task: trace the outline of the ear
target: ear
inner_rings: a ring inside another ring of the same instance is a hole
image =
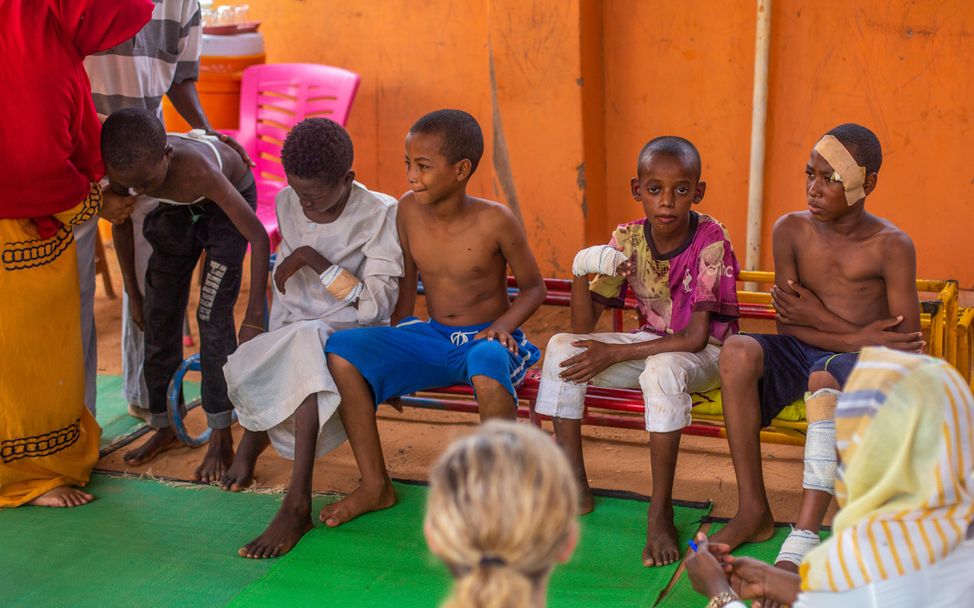
[[[465,181],[472,175],[472,162],[468,159],[464,158],[456,163],[455,168],[457,181]]]
[[[556,556],[557,563],[567,563],[571,558],[577,546],[579,538],[579,527],[577,521],[573,520],[570,527],[568,537],[567,537],[564,545]]]
[[[630,185],[631,193],[635,201],[640,201],[640,183],[638,177],[632,177]]]
[[[700,180],[698,183],[692,199],[692,203],[696,204],[701,202],[704,197],[706,189],[706,182]]]
[[[174,153],[174,149],[172,145],[167,144],[167,145],[164,152],[164,156],[168,158],[172,157]]]
[[[863,186],[865,195],[868,196],[875,188],[877,184],[878,178],[878,172],[872,172],[874,173],[867,174],[864,180]]]
[[[347,187],[352,184],[355,178],[355,174],[353,170],[350,169],[342,178],[342,183],[343,187]]]

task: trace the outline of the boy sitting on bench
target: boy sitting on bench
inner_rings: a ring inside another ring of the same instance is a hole
[[[387,399],[421,390],[463,383],[474,387],[481,418],[515,418],[517,402],[515,387],[541,355],[518,328],[544,301],[546,289],[520,222],[506,206],[467,195],[466,187],[483,154],[483,134],[474,117],[459,110],[440,110],[419,118],[405,139],[407,178],[412,189],[400,199],[397,221],[405,269],[393,322],[398,326],[352,329],[335,333],[326,346],[329,368],[342,397],[339,411],[362,477],[361,486],[343,500],[325,507],[319,517],[329,526],[337,526],[367,512],[392,506],[397,499],[385,466],[376,424],[375,407]],[[413,317],[418,274],[423,278],[430,317],[426,322]],[[509,300],[506,276],[509,265],[520,291],[513,303]]]
[[[777,560],[778,566],[795,572],[802,556],[818,543],[818,532],[834,492],[836,460],[834,411],[837,397],[855,363],[858,351],[867,346],[883,346],[906,351],[917,351],[922,347],[914,245],[906,234],[890,222],[864,211],[865,199],[875,189],[882,160],[881,144],[871,130],[856,124],[843,124],[831,130],[816,143],[806,167],[807,211],[789,213],[776,222],[772,235],[776,277],[772,293],[777,311],[778,335],[739,335],[728,340],[720,356],[723,412],[738,485],[738,512],[728,525],[711,538],[734,548],[743,543],[764,541],[772,536],[774,521],[763,482],[759,436],[760,427],[768,425],[783,407],[809,392],[806,402],[807,431],[802,499],[796,528],[787,539]]]
[[[555,334],[548,343],[535,410],[553,418],[556,436],[573,465],[581,488],[580,511],[589,513],[594,506],[584,467],[580,430],[587,384],[619,388],[641,386],[644,395],[646,428],[649,432],[653,489],[648,515],[647,541],[642,558],[645,566],[659,566],[677,562],[681,553],[674,524],[671,496],[681,432],[691,421],[691,393],[712,390],[719,385],[717,362],[721,342],[737,332],[738,307],[736,289],[738,265],[726,230],[715,220],[690,209],[704,198],[706,184],[700,180],[701,160],[695,145],[682,138],[669,136],[653,139],[641,150],[631,188],[634,199],[642,204],[646,218],[618,226],[608,245],[583,250],[575,257],[571,309],[573,334]],[[621,307],[630,288],[646,323],[635,333],[590,333],[606,306]],[[590,273],[598,274],[590,285],[586,279]]]

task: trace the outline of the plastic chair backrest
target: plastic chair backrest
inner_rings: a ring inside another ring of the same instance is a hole
[[[254,169],[258,190],[258,214],[272,238],[272,247],[276,245],[276,218],[274,212],[274,197],[287,184],[280,156],[283,142],[291,128],[305,118],[316,117],[326,118],[345,126],[360,80],[359,74],[339,68],[316,64],[293,63],[256,65],[246,68],[242,74],[238,139],[256,164]]]

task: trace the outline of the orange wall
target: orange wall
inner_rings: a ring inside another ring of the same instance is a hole
[[[604,240],[614,224],[638,216],[639,209],[627,194],[638,150],[652,136],[675,133],[689,138],[700,147],[709,191],[699,210],[715,215],[728,226],[743,262],[749,153],[755,8],[753,0],[644,1],[602,0],[431,0],[420,7],[395,0],[360,2],[249,0],[252,15],[263,22],[269,62],[304,61],[341,65],[364,77],[348,126],[356,145],[356,171],[369,186],[397,195],[405,190],[401,141],[413,119],[432,109],[458,106],[479,118],[488,142],[484,163],[472,183],[471,192],[515,205],[522,216],[543,272],[566,277],[573,253],[587,242]],[[919,275],[930,278],[958,278],[964,287],[974,287],[974,239],[968,237],[974,190],[974,174],[965,145],[970,139],[974,54],[974,4],[965,0],[905,3],[862,0],[854,7],[844,0],[777,0],[773,5],[762,267],[770,267],[770,226],[781,213],[804,208],[803,169],[810,148],[822,133],[840,122],[859,121],[877,132],[886,156],[878,187],[866,207],[893,220],[914,237],[919,253]]]

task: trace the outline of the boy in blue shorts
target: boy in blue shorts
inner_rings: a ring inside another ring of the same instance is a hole
[[[335,333],[326,345],[329,367],[342,398],[339,411],[362,476],[361,486],[344,499],[323,509],[319,517],[327,526],[335,527],[363,513],[392,506],[396,499],[384,462],[375,417],[375,406],[388,399],[425,389],[463,383],[474,387],[481,418],[515,418],[517,401],[515,387],[541,354],[528,342],[519,328],[544,301],[546,289],[520,222],[506,206],[467,195],[466,187],[483,153],[483,134],[474,117],[459,110],[439,110],[422,117],[413,125],[405,140],[407,177],[411,190],[400,199],[397,223],[404,260],[404,276],[393,320],[398,326],[355,329]],[[418,276],[422,275],[430,317],[426,322],[413,317]],[[509,300],[506,281],[508,265],[516,279],[520,292],[513,302]]]
[[[806,403],[807,432],[802,500],[796,526],[777,559],[779,567],[795,571],[803,555],[818,542],[817,534],[834,492],[836,457],[834,412],[837,397],[856,362],[858,351],[867,346],[883,346],[912,352],[922,348],[914,246],[909,237],[892,223],[865,211],[865,199],[875,189],[882,157],[880,142],[870,130],[855,124],[843,124],[826,133],[813,148],[806,169],[807,211],[789,213],[778,220],[773,229],[773,247],[776,276],[772,293],[777,313],[778,335],[738,335],[726,341],[719,362],[725,423],[738,485],[739,510],[730,523],[711,538],[734,548],[745,542],[760,542],[772,536],[774,522],[763,483],[759,433],[784,407],[809,391]]]

